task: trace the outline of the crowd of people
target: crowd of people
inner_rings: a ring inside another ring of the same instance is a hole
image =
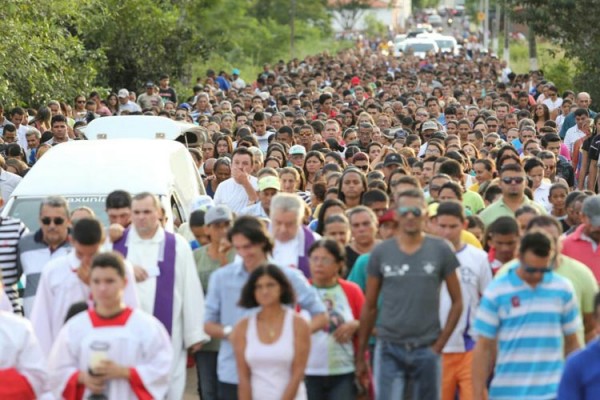
[[[110,115],[156,115],[205,127],[210,140],[189,151],[203,179],[206,194],[198,198],[187,221],[175,221],[177,233],[164,230],[166,213],[155,194],[115,191],[106,198],[107,227],[89,208],[71,209],[61,196],[46,198],[39,210],[40,229],[31,233],[18,219],[3,217],[0,224],[3,299],[0,326],[0,398],[182,399],[187,367],[195,363],[201,400],[294,399],[599,399],[600,382],[597,378],[600,324],[600,197],[597,193],[600,121],[588,93],[559,89],[539,71],[517,75],[493,55],[476,51],[395,59],[363,48],[267,65],[254,81],[244,82],[238,70],[206,73],[188,98],[175,93],[166,74],[139,96],[124,88],[102,100],[98,93],[76,97],[72,105],[55,100],[36,110],[0,107],[4,159],[0,163],[0,188],[5,202],[21,179],[52,146],[86,137],[79,127]]]

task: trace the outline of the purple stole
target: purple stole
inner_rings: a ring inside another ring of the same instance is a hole
[[[165,326],[170,336],[172,331],[174,294],[175,284],[176,238],[174,234],[165,231],[165,239],[163,243],[163,247],[159,253],[159,265],[160,274],[156,279],[156,292],[154,306],[154,316]],[[121,253],[125,259],[128,253],[127,242],[130,227],[124,231],[122,238],[113,243],[113,250]]]
[[[312,245],[315,241],[314,237],[312,233],[307,227],[303,225],[302,227],[304,238],[304,254],[301,256],[299,256],[298,267],[307,278],[310,278],[309,258],[308,255],[310,249]]]

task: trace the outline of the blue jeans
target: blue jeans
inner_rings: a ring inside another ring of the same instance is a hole
[[[217,363],[218,351],[201,351],[194,353],[194,355],[196,366],[198,382],[197,390],[199,395],[202,400],[217,400],[218,385],[217,368]]]
[[[416,400],[424,399],[431,400],[440,400],[441,374],[441,357],[432,350],[429,346],[413,348],[378,339],[375,349],[374,367],[375,371],[375,387],[377,400],[395,400],[404,398],[404,392],[408,383],[412,383],[412,398]]]
[[[352,400],[356,398],[354,383],[355,373],[351,373],[347,374],[325,376],[307,375],[305,379],[308,400],[336,400],[341,399],[348,400]]]
[[[218,381],[218,400],[238,400],[238,384],[231,384]]]

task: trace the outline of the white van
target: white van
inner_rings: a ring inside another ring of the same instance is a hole
[[[114,116],[97,118],[92,121],[86,126],[79,128],[84,134],[88,140],[121,139],[161,139],[174,140],[183,144],[187,147],[201,147],[208,139],[209,133],[204,127],[180,121],[175,121],[169,118],[156,116],[134,115],[129,115],[125,116]]]
[[[115,139],[117,140],[72,141],[55,146],[46,153],[27,174],[16,188],[1,214],[21,219],[31,231],[39,228],[38,220],[40,203],[47,196],[56,195],[65,197],[69,203],[71,210],[81,206],[87,206],[93,209],[100,220],[106,224],[108,220],[105,210],[105,198],[113,190],[122,189],[134,194],[146,191],[158,195],[167,215],[167,229],[173,232],[173,222],[175,218],[183,222],[187,221],[193,201],[200,195],[205,193],[198,171],[188,150],[179,142],[167,140],[137,139]]]

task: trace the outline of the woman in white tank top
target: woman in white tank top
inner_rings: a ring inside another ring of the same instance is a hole
[[[294,293],[291,285],[281,270],[276,265],[267,265],[256,269],[250,276],[242,292],[239,305],[246,308],[262,307],[260,311],[240,321],[236,326],[231,338],[235,349],[239,378],[238,394],[240,400],[306,400],[306,391],[303,381],[310,345],[310,331],[307,322],[285,305],[294,305]]]

